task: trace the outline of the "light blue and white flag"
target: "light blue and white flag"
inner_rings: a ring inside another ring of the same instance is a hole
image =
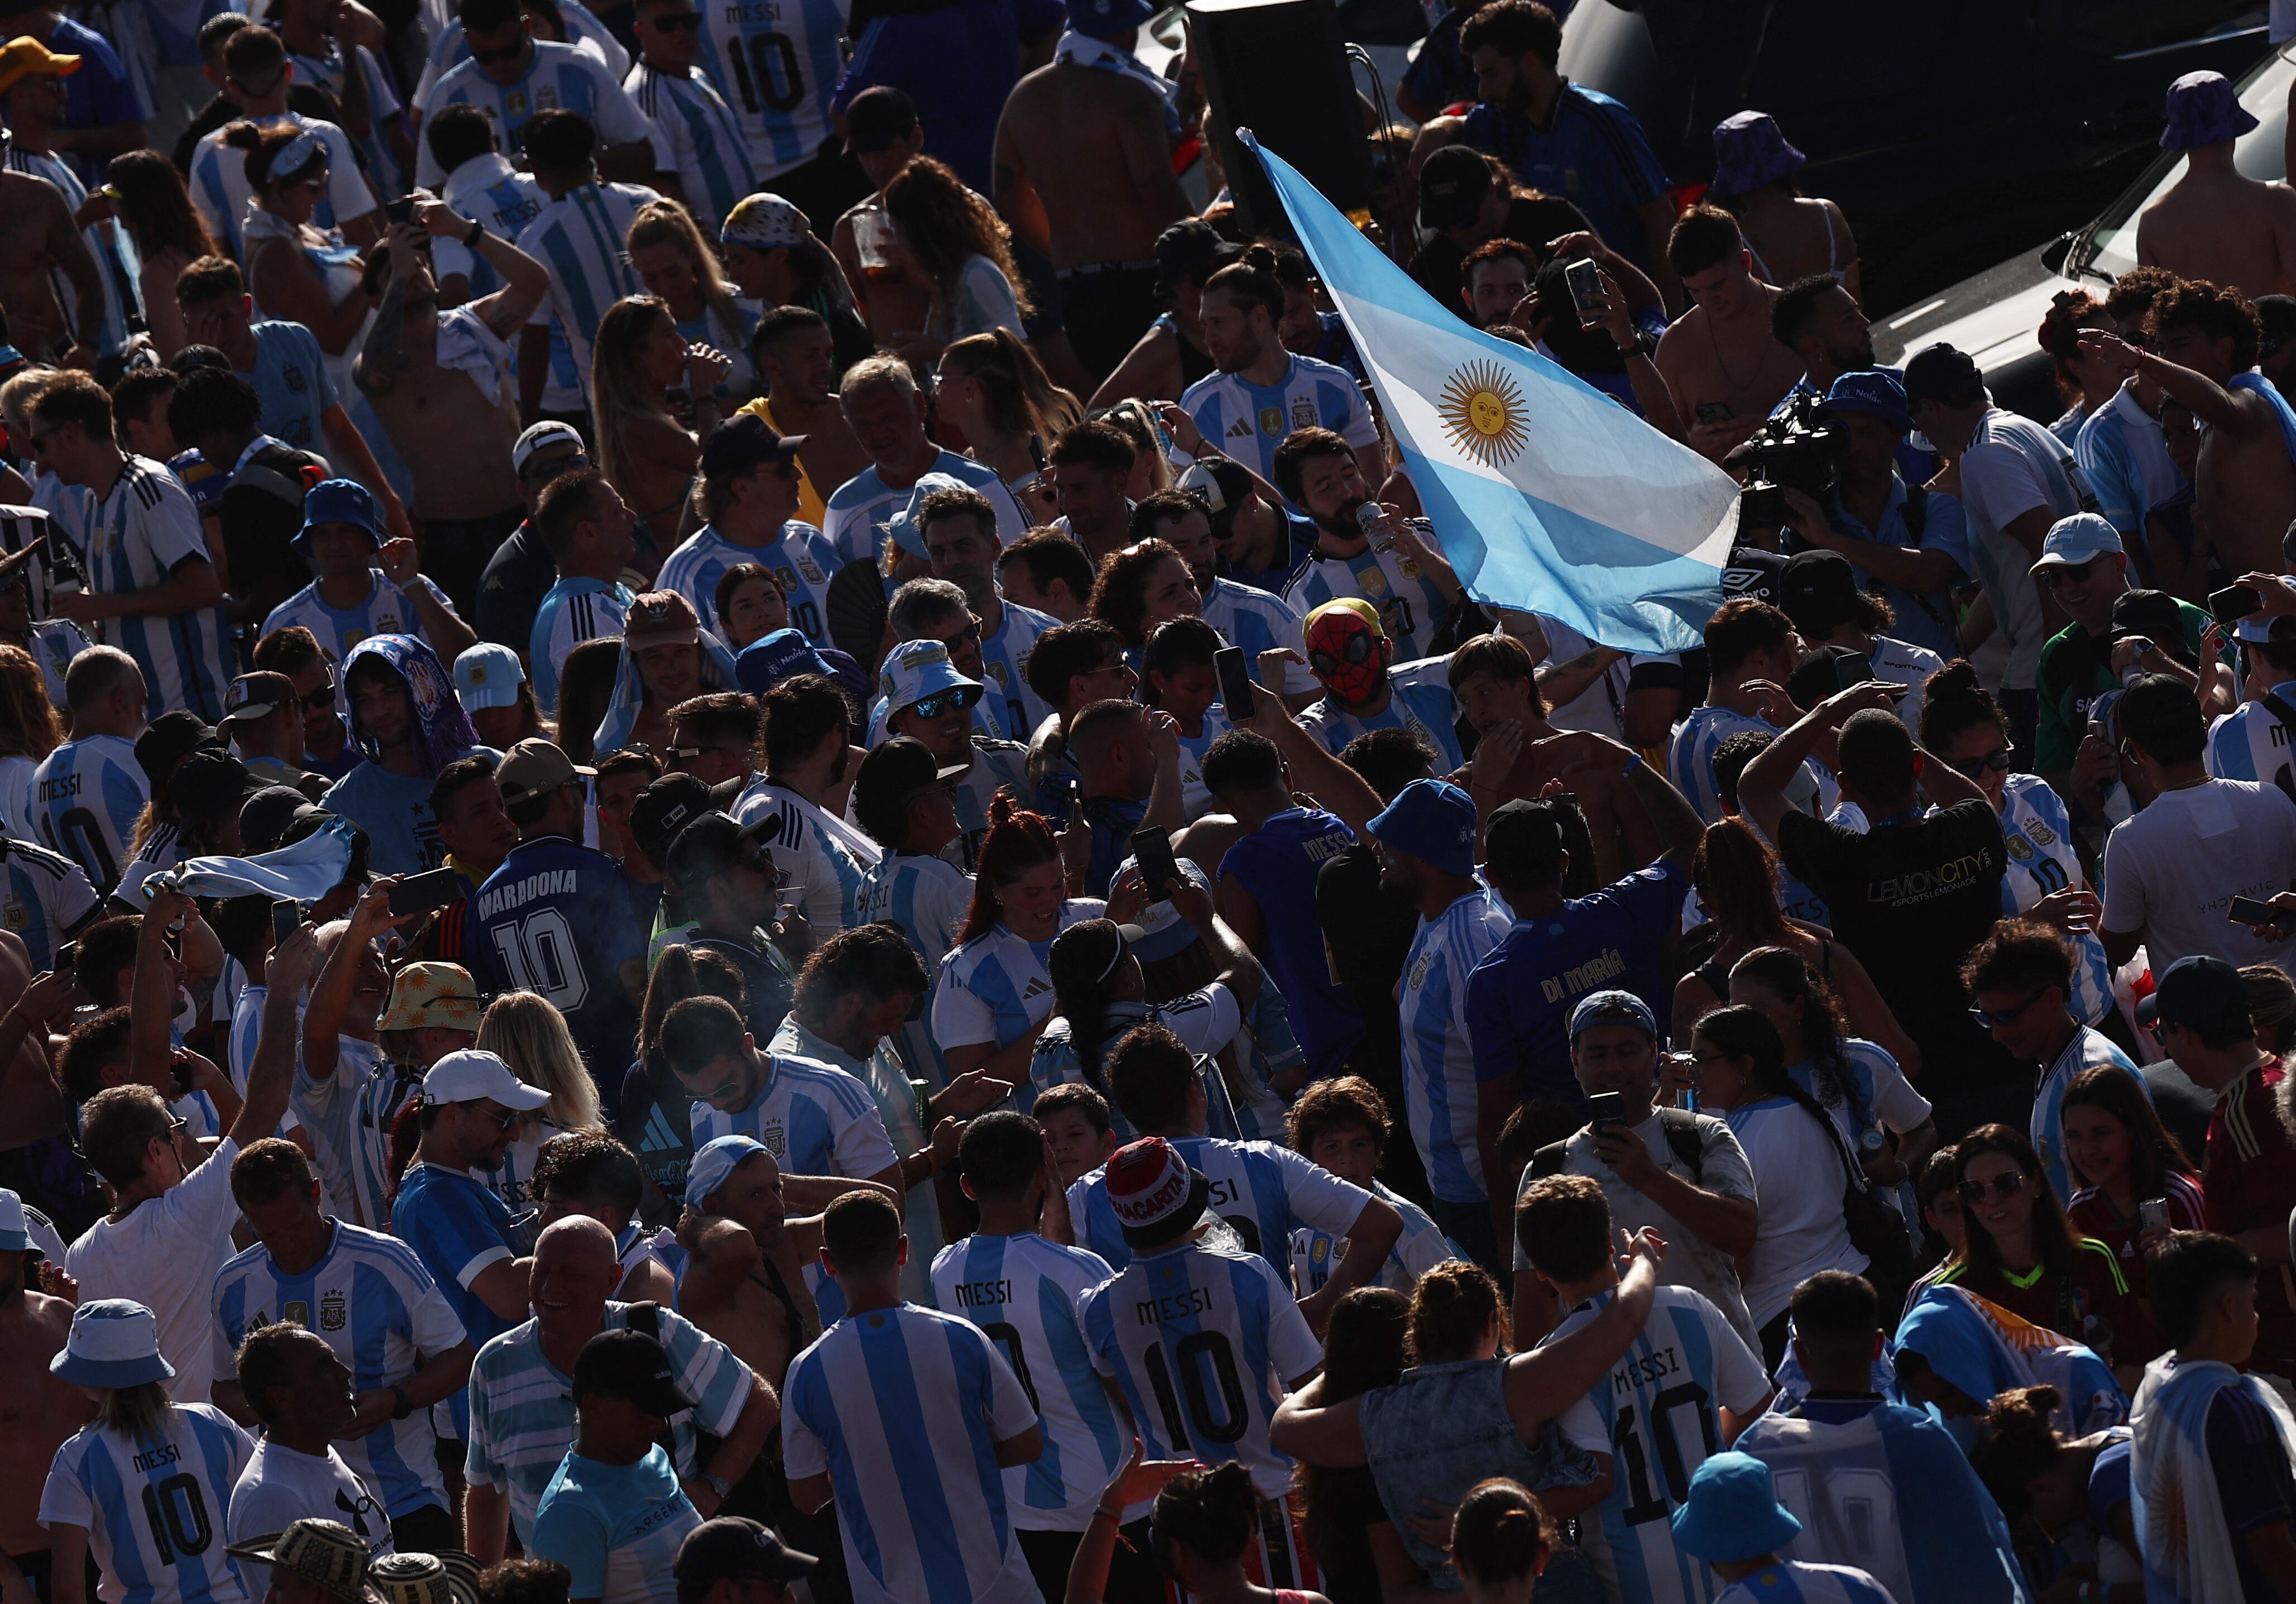
[[[1351,334],[1446,557],[1478,602],[1555,617],[1599,644],[1632,652],[1673,652],[1699,646],[1704,625],[1721,601],[1722,569],[1736,530],[1739,486],[1712,463],[1655,430],[1546,357],[1471,328],[1429,295],[1288,164],[1245,133],[1239,137],[1259,154],[1300,240]]]
[[[291,845],[250,858],[211,856],[193,859],[148,877],[144,883],[147,897],[157,890],[175,890],[196,897],[232,898],[258,894],[308,903],[318,901],[340,884],[349,869],[354,850],[355,826],[339,817]]]

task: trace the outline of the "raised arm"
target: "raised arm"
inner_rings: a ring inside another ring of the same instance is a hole
[[[377,881],[353,909],[345,929],[332,947],[313,986],[303,1020],[303,1057],[307,1073],[315,1080],[325,1080],[334,1073],[340,1055],[339,1038],[362,964],[375,936],[406,920],[394,920],[389,911],[390,893],[402,876],[389,876]]]
[[[275,1132],[286,1112],[297,1060],[297,1004],[316,963],[316,933],[311,925],[300,925],[274,949],[266,965],[267,990],[242,1105],[229,1131],[230,1139],[242,1146]]]
[[[1641,1334],[1653,1304],[1659,1267],[1667,1250],[1665,1242],[1646,1229],[1628,1239],[1625,1247],[1632,1258],[1612,1298],[1589,1322],[1569,1335],[1509,1359],[1503,1375],[1503,1394],[1518,1434],[1525,1442],[1535,1441],[1546,1422],[1555,1418],[1605,1381],[1611,1369]]]
[[[1874,680],[1857,686],[1824,700],[1784,729],[1748,764],[1739,779],[1738,796],[1742,813],[1755,823],[1767,839],[1775,843],[1784,818],[1792,809],[1784,794],[1802,765],[1851,713],[1868,707],[1891,708],[1891,685]]]
[[[2079,344],[2083,354],[2101,357],[2120,372],[2152,380],[2169,396],[2185,405],[2202,424],[2225,429],[2247,439],[2273,425],[2242,405],[2236,396],[2204,375],[2135,347],[2113,333],[2083,329]]]
[[[1272,740],[1291,769],[1293,789],[1309,793],[1323,806],[1360,835],[1385,804],[1382,799],[1357,773],[1328,752],[1289,714],[1275,694],[1264,690],[1255,695],[1253,714],[1240,723]],[[1297,652],[1280,647],[1261,652],[1258,659],[1260,686],[1280,685],[1286,664],[1305,662]]]

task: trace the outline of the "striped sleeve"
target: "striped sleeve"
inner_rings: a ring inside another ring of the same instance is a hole
[[[685,1395],[696,1401],[696,1425],[721,1438],[731,1435],[747,1404],[751,1390],[751,1373],[748,1366],[718,1340],[704,1333],[682,1316],[668,1309],[661,1312],[661,1337]]]

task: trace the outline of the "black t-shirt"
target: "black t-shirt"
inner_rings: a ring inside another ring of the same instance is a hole
[[[480,639],[507,646],[522,652],[528,649],[539,605],[558,577],[556,564],[535,524],[529,519],[499,545],[488,561],[481,577],[475,605],[474,629]]]
[[[263,598],[268,605],[276,605],[311,582],[309,564],[294,548],[291,541],[303,525],[303,500],[310,487],[327,477],[327,463],[313,454],[276,441],[260,447],[239,467],[217,501],[217,515],[235,593]]]
[[[1379,889],[1379,856],[1372,845],[1359,842],[1332,857],[1319,871],[1316,887],[1317,910],[1333,973],[1363,1016],[1364,1041],[1351,1057],[1351,1066],[1362,1067],[1393,1107],[1401,1108],[1399,1011],[1394,992],[1420,919],[1413,902]],[[1409,1184],[1419,1169],[1416,1149],[1409,1140],[1394,1140],[1388,1143],[1381,1174],[1390,1187],[1412,1196],[1423,1195]]]
[[[1592,229],[1591,223],[1573,202],[1558,197],[1518,195],[1512,201],[1502,237],[1513,239],[1544,257],[1545,247],[1553,240],[1575,232]],[[1436,232],[1413,258],[1407,269],[1410,276],[1447,308],[1464,317],[1460,272],[1467,252],[1443,233]]]
[[[1792,811],[1781,821],[1777,844],[1785,867],[1827,903],[1835,934],[1860,959],[1898,1020],[1923,1050],[1922,1087],[1929,1096],[1988,1084],[2018,1069],[1972,1019],[1959,965],[1999,917],[2006,854],[2001,826],[1988,803],[1976,798],[1915,821],[1875,826],[1866,835]]]

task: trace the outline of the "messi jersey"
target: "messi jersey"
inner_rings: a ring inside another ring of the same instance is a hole
[[[226,1552],[224,1537],[232,1493],[255,1451],[252,1438],[220,1411],[206,1403],[171,1403],[154,1435],[131,1439],[115,1430],[86,1426],[58,1448],[40,1497],[37,1518],[45,1525],[70,1524],[87,1530],[89,1557],[102,1573],[98,1593],[103,1604],[244,1604],[249,1596],[236,1560]],[[37,1475],[35,1468],[19,1463],[15,1476]]]
[[[716,0],[703,7],[699,68],[710,82],[719,86],[738,123],[758,177],[769,180],[817,155],[831,134],[830,100],[844,68],[842,40],[851,6],[849,0]]]
[[[1170,1140],[1185,1162],[1207,1177],[1210,1189],[1210,1210],[1234,1230],[1244,1246],[1280,1271],[1287,1269],[1292,1232],[1302,1225],[1344,1237],[1372,1196],[1288,1148],[1264,1142],[1234,1142],[1210,1137],[1189,1137]],[[1134,1257],[1107,1196],[1103,1168],[1077,1180],[1067,1192],[1078,1240],[1119,1270],[1132,1263]]]
[[[789,623],[818,646],[833,646],[824,625],[829,582],[840,563],[821,531],[808,524],[791,520],[773,542],[755,547],[738,545],[708,525],[677,547],[663,563],[655,588],[682,593],[693,606],[704,630],[723,639],[726,635],[716,613],[716,591],[725,573],[736,565],[753,563],[770,572],[787,603]]]
[[[462,163],[446,178],[443,199],[459,214],[484,224],[491,233],[515,240],[548,204],[551,198],[529,177],[516,171],[502,155],[491,152]],[[434,270],[440,282],[459,273],[470,284],[469,299],[476,300],[502,286],[500,276],[458,239],[437,238],[430,243]]]
[[[107,892],[119,884],[136,823],[149,797],[149,781],[135,756],[133,743],[122,736],[94,735],[61,744],[37,768],[32,786],[34,820],[46,846],[75,861],[97,890]]]
[[[1669,1522],[1687,1499],[1690,1479],[1703,1460],[1721,1450],[1719,1409],[1744,1414],[1759,1405],[1771,1391],[1760,1362],[1711,1302],[1685,1287],[1661,1286],[1644,1328],[1603,1382],[1561,1417],[1563,1432],[1578,1447],[1612,1456],[1613,1485],[1595,1519],[1581,1518],[1582,1549],[1611,1598],[1625,1604],[1710,1604],[1723,1585],[1706,1565],[1677,1549]],[[1608,1293],[1565,1318],[1547,1342],[1584,1327],[1612,1294]]]
[[[547,835],[521,843],[471,899],[469,944],[472,968],[484,994],[517,990],[537,991],[562,1013],[613,1110],[621,1070],[631,1061],[638,1011],[621,975],[625,963],[644,963],[647,934],[631,903],[628,883],[615,860],[562,836]]]
[[[1234,1460],[1248,1468],[1262,1497],[1281,1498],[1288,1488],[1292,1462],[1269,1443],[1269,1423],[1289,1385],[1321,1365],[1323,1353],[1282,1274],[1259,1255],[1197,1243],[1139,1258],[1084,1299],[1083,1327],[1095,1368],[1122,1389],[1147,1459]]]
[[[1272,385],[1253,384],[1239,374],[1213,372],[1185,390],[1179,402],[1206,438],[1225,454],[1249,465],[1269,483],[1275,482],[1274,460],[1276,448],[1292,432],[1308,428],[1324,428],[1337,433],[1352,448],[1376,445],[1380,435],[1363,392],[1345,371],[1333,365],[1294,354],[1283,375]]]

